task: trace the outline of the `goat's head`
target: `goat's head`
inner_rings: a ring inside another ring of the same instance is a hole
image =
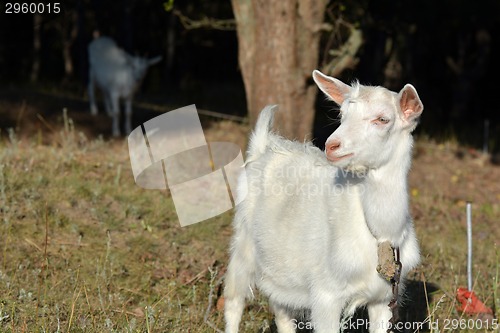
[[[137,81],[141,81],[144,77],[149,67],[161,61],[163,57],[159,56],[149,59],[144,57],[134,56],[136,57],[131,57],[131,63],[133,70],[133,75],[135,80]]]
[[[330,135],[325,144],[326,157],[336,166],[347,169],[359,170],[374,169],[386,164],[393,156],[397,152],[411,145],[411,132],[415,129],[419,117],[423,110],[423,105],[414,87],[408,83],[398,94],[381,87],[363,86],[356,82],[350,86],[337,79],[325,75],[318,71],[313,71],[313,78],[320,89],[332,100],[340,106],[340,115],[341,123],[337,130]]]

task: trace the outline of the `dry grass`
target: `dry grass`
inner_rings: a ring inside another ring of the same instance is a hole
[[[3,137],[0,147],[0,332],[214,332],[205,322],[205,318],[222,330],[224,317],[215,305],[222,277],[227,263],[227,252],[231,230],[231,212],[205,222],[184,228],[179,226],[171,198],[167,192],[140,189],[133,182],[125,140],[89,139],[64,116],[60,121],[44,126],[31,136],[12,131]],[[500,214],[500,169],[467,150],[461,151],[456,144],[436,144],[422,139],[417,143],[411,179],[412,207],[423,256],[422,265],[411,276],[416,286],[412,292],[421,302],[407,302],[412,311],[421,311],[420,321],[427,316],[443,330],[444,320],[466,318],[455,309],[454,293],[457,286],[466,286],[465,201],[473,201],[474,229],[474,290],[488,306],[497,306],[499,301],[498,287],[499,261],[497,243],[500,238],[499,218]],[[272,321],[265,300],[259,297],[248,305],[242,326],[243,332],[269,332]],[[247,129],[229,122],[207,124],[206,131],[210,141],[231,141],[245,146]],[[208,307],[210,292],[212,304]]]

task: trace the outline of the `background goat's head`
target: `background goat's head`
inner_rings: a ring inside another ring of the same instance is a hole
[[[149,67],[161,61],[163,57],[159,56],[150,59],[142,57],[136,56],[134,57],[130,57],[130,61],[132,66],[133,72],[133,76],[136,81],[139,82],[143,79]]]
[[[340,106],[341,124],[335,132],[330,135],[325,144],[326,157],[335,165],[342,168],[357,170],[376,169],[386,164],[395,153],[409,150],[411,146],[411,132],[415,129],[419,117],[423,110],[423,105],[414,87],[408,83],[398,94],[381,87],[363,86],[356,82],[350,86],[337,79],[325,75],[318,71],[313,71],[313,78],[320,89],[332,100]]]

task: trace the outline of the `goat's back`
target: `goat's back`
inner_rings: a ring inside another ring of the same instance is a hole
[[[124,66],[130,61],[130,57],[125,51],[118,47],[116,43],[111,38],[107,37],[99,37],[92,41],[88,46],[89,60],[90,65],[94,67],[98,67],[103,69],[110,66],[113,67]]]

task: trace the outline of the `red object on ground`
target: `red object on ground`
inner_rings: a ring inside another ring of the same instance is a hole
[[[480,301],[473,291],[470,291],[466,288],[458,288],[457,291],[456,298],[459,303],[459,306],[457,306],[457,310],[463,313],[472,315],[477,314],[493,314],[492,309],[487,307],[485,304]]]

